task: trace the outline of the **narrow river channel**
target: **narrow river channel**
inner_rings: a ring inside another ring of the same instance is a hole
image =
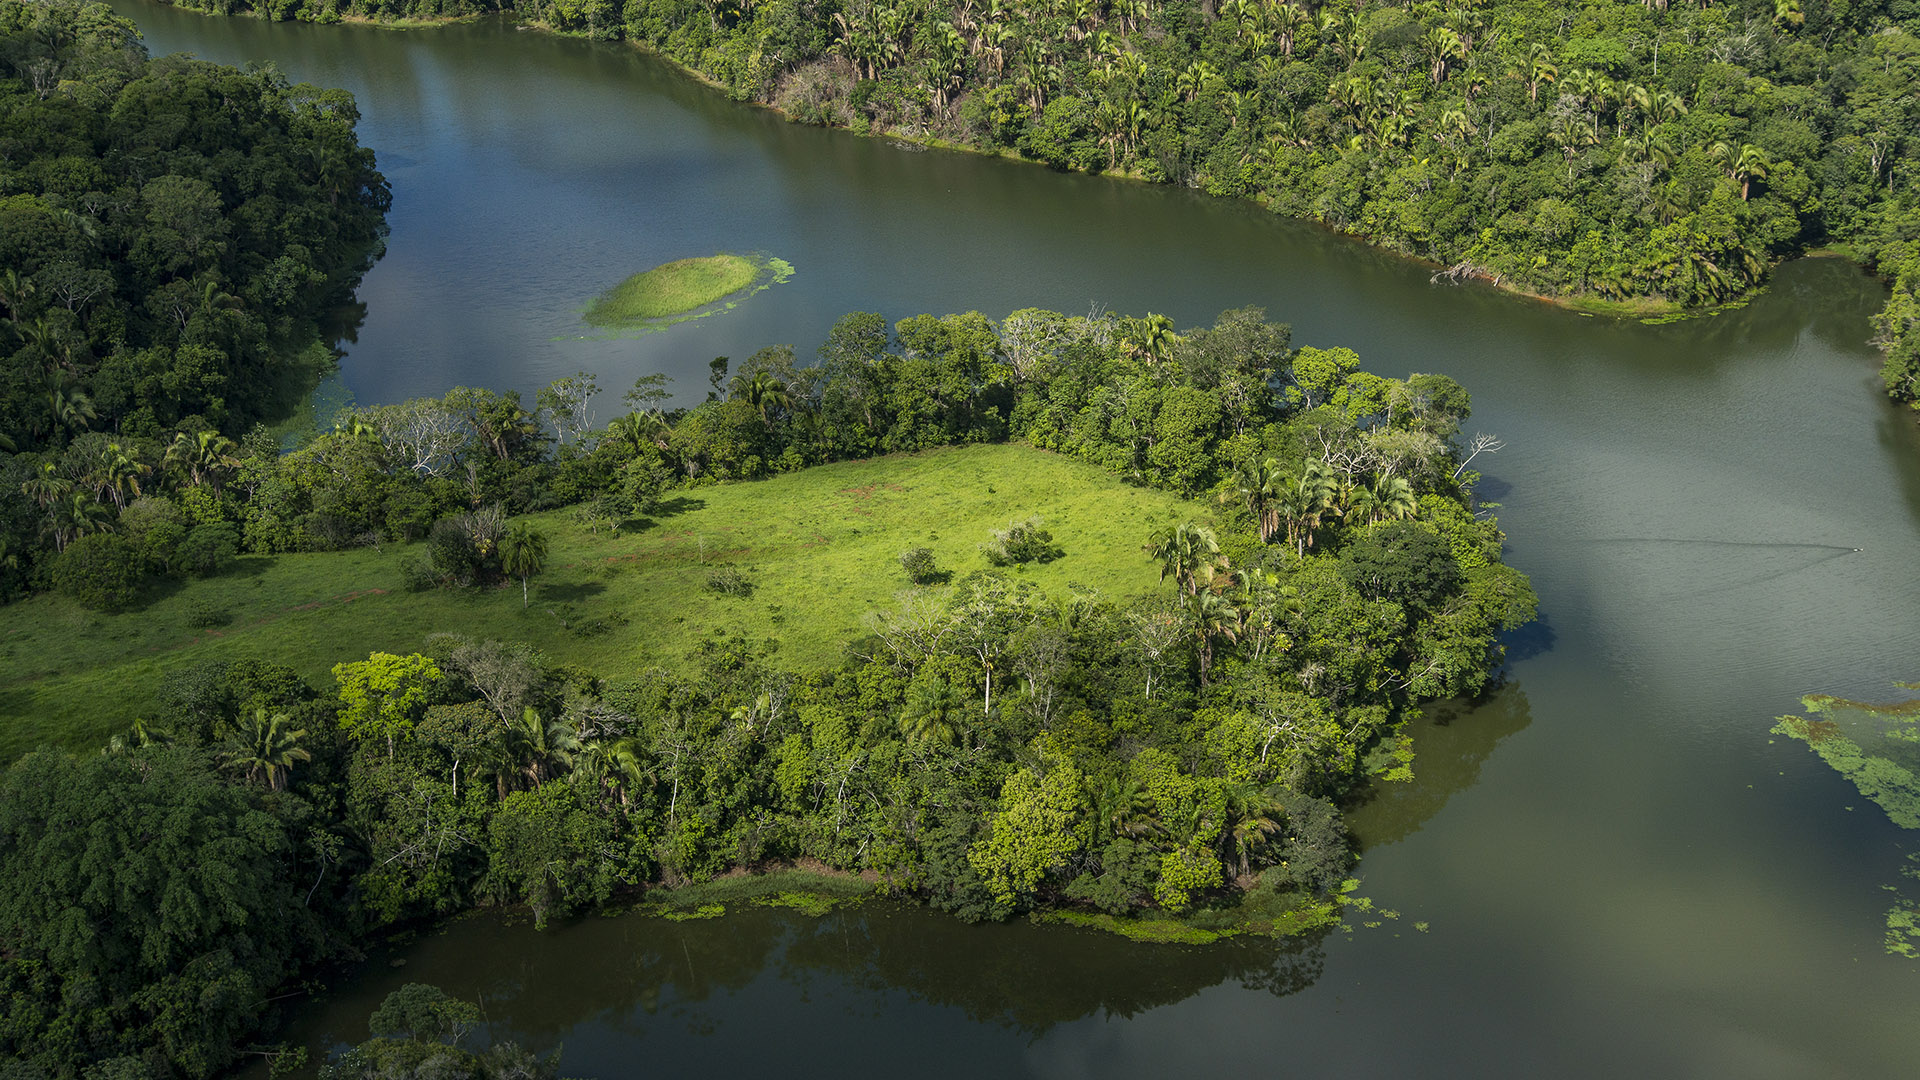
[[[798,1074],[1097,1077],[1203,1075],[1878,1077],[1910,1075],[1920,1059],[1920,968],[1881,952],[1886,893],[1912,840],[1801,747],[1766,733],[1809,690],[1879,698],[1920,670],[1920,431],[1880,397],[1867,320],[1883,290],[1839,260],[1795,262],[1744,310],[1661,327],[1583,317],[1481,288],[1434,287],[1426,270],[1238,203],[796,126],[732,103],[639,53],[481,23],[410,33],[202,17],[138,0],[113,0],[139,21],[155,54],[184,50],[227,63],[269,59],[296,79],[352,89],[394,195],[389,253],[367,277],[340,380],[362,402],[390,401],[465,384],[529,390],[579,369],[616,388],[657,370],[697,397],[710,358],[788,342],[808,356],[840,313],[1114,309],[1165,312],[1184,328],[1249,303],[1294,326],[1296,343],[1355,347],[1374,371],[1444,371],[1474,392],[1474,428],[1505,437],[1485,487],[1542,599],[1543,622],[1517,642],[1508,686],[1483,707],[1422,727],[1418,779],[1360,811],[1365,893],[1400,917],[1300,946],[1147,947],[1077,931],[1019,925],[970,927],[912,907],[873,904],[815,921],[765,910],[694,924],[598,917],[543,934],[481,915],[399,952],[301,1015],[294,1034],[319,1046],[362,1039],[368,1009],[399,981],[429,981],[484,1004],[493,1032],[544,1049],[562,1046],[568,1076]],[[717,251],[763,251],[792,262],[796,276],[728,312],[637,339],[583,340],[577,311],[607,284],[668,259]]]

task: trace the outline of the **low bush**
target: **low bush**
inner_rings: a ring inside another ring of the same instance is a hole
[[[928,584],[938,580],[941,574],[931,548],[915,547],[903,552],[899,557],[899,562],[911,581],[917,584]]]
[[[730,566],[720,568],[709,576],[706,583],[707,589],[717,594],[739,598],[750,597],[754,589],[754,585],[750,578],[736,568]]]
[[[51,573],[55,589],[90,608],[103,611],[118,611],[130,605],[136,597],[144,577],[144,560],[141,552],[119,536],[108,533],[96,533],[76,539],[55,559]]]
[[[1004,530],[992,530],[988,541],[982,545],[982,550],[991,565],[1000,566],[1049,562],[1064,555],[1064,551],[1054,544],[1051,534],[1041,527],[1041,519],[1035,517],[1012,523]]]

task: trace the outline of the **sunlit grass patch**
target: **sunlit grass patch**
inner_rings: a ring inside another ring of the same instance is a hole
[[[601,295],[585,310],[586,321],[593,326],[614,327],[689,313],[752,286],[767,266],[764,257],[721,254],[673,261],[631,276]]]
[[[661,513],[611,532],[564,509],[523,518],[550,538],[548,566],[532,580],[532,604],[523,607],[519,588],[404,591],[403,567],[420,556],[419,546],[394,544],[336,552],[243,557],[218,576],[157,587],[139,610],[109,615],[92,612],[59,595],[44,594],[0,607],[0,761],[44,744],[91,750],[138,717],[154,719],[168,675],[208,660],[264,659],[291,667],[316,688],[332,688],[331,666],[375,651],[417,652],[435,631],[528,643],[548,656],[618,680],[658,667],[686,671],[689,651],[712,634],[740,634],[777,650],[773,662],[796,671],[840,663],[846,643],[866,632],[868,613],[893,607],[913,585],[898,561],[903,550],[924,547],[955,581],[989,567],[979,544],[1011,521],[1038,515],[1064,551],[1062,558],[1005,571],[1057,595],[1081,586],[1121,603],[1166,590],[1140,549],[1151,531],[1181,518],[1209,519],[1211,508],[1124,484],[1094,465],[1016,445],[993,445],[833,464],[762,480],[671,493]],[[708,581],[729,567],[755,584],[747,597],[714,591]]]

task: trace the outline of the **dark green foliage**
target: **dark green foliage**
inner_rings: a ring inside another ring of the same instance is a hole
[[[233,616],[229,609],[215,604],[197,602],[188,610],[187,621],[189,626],[198,629],[216,628],[227,625],[232,622]]]
[[[220,779],[201,751],[158,747],[82,758],[45,750],[25,757],[0,778],[0,938],[9,944],[0,958],[0,1057],[21,1059],[61,1076],[121,1055],[139,1055],[170,1071],[193,1078],[212,1075],[233,1062],[233,1044],[257,1021],[266,998],[320,945],[320,929],[293,882],[300,866],[288,823],[245,791]]]
[[[212,573],[235,553],[240,519],[224,519],[217,506],[224,484],[244,467],[239,440],[259,421],[279,418],[332,361],[315,323],[347,296],[378,249],[389,192],[353,133],[358,114],[350,94],[288,82],[270,67],[241,71],[179,56],[147,60],[131,24],[100,3],[0,0],[0,144],[9,148],[0,170],[0,443],[9,512],[0,515],[0,585],[85,533],[100,531],[164,485],[196,492],[125,523],[148,566],[157,573]],[[280,483],[255,493],[306,517],[248,537],[263,551],[328,546],[351,534],[350,502],[314,505],[310,484]]]
[[[523,904],[544,924],[646,883],[693,884],[769,860],[817,860],[973,920],[1070,903],[1114,914],[1207,910],[1253,891],[1273,919],[1340,888],[1353,860],[1332,801],[1407,772],[1400,723],[1425,698],[1479,690],[1498,670],[1497,634],[1533,616],[1525,576],[1499,564],[1502,533],[1477,505],[1454,438],[1469,407],[1464,389],[1436,375],[1393,380],[1365,371],[1349,349],[1290,349],[1288,330],[1248,308],[1182,334],[1166,319],[1019,311],[996,323],[980,315],[843,318],[810,368],[785,349],[761,350],[695,410],[662,412],[647,388],[603,432],[536,438],[513,402],[470,390],[368,410],[289,455],[259,437],[229,446],[188,435],[160,477],[116,515],[125,535],[90,532],[72,547],[120,544],[131,564],[190,569],[196,538],[217,549],[237,521],[250,548],[270,552],[397,539],[429,510],[437,517],[408,573],[410,587],[500,585],[538,570],[538,533],[508,514],[552,497],[579,500],[601,528],[629,527],[610,507],[643,473],[656,512],[667,517],[717,480],[872,454],[1016,437],[1152,486],[1210,496],[1216,527],[1184,522],[1142,542],[1141,579],[1165,569],[1160,598],[1125,606],[1076,586],[1048,596],[1024,574],[981,571],[952,582],[922,550],[901,560],[927,584],[872,620],[836,666],[783,670],[745,624],[702,640],[682,677],[636,662],[613,671],[585,672],[501,643],[430,638],[430,655],[346,655],[319,701],[290,672],[255,663],[211,664],[169,672],[160,716],[133,726],[121,742],[169,741],[219,753],[229,798],[286,812],[281,875],[313,918],[342,934],[455,913],[478,903]],[[396,1021],[333,1067],[348,1077],[508,1068]],[[1030,519],[995,534],[989,557],[1013,567],[1061,555],[1049,532]],[[20,983],[35,1032],[91,1015],[57,987]],[[529,614],[586,636],[625,616],[558,598]],[[698,571],[723,595],[749,595],[746,572],[723,562]],[[85,435],[73,452],[125,472],[113,443]],[[57,486],[42,473],[21,479],[29,495]]]
[[[1347,547],[1341,558],[1341,575],[1367,599],[1384,599],[1430,611],[1460,586],[1461,574],[1449,545],[1427,524],[1405,521],[1388,523],[1366,531]]]
[[[0,343],[0,431],[22,449],[57,449],[87,429],[167,439],[177,426],[219,428],[235,438],[272,406],[280,366],[315,340],[311,321],[350,288],[381,234],[389,193],[352,131],[358,114],[349,94],[290,83],[269,68],[244,72],[178,56],[147,61],[131,26],[100,4],[5,2],[0,9],[0,135],[18,149],[0,208],[0,264],[12,275],[0,296],[11,330]]]
[[[506,797],[492,817],[488,835],[489,891],[502,901],[527,904],[534,914],[536,926],[543,926],[552,915],[565,915],[607,900],[616,886],[636,883],[626,868],[618,818],[597,812],[581,798],[586,792],[564,784],[550,784]]]
[[[1149,900],[1159,869],[1159,854],[1150,846],[1121,837],[1110,842],[1101,853],[1098,872],[1086,872],[1067,885],[1065,895],[1070,899],[1091,905],[1110,914],[1120,915],[1134,912]]]
[[[1263,873],[1263,879],[1324,894],[1334,892],[1353,864],[1352,844],[1338,810],[1328,801],[1303,795],[1288,795],[1285,800],[1285,837],[1279,848],[1279,863]]]
[[[197,526],[185,535],[178,549],[177,564],[189,573],[205,576],[217,573],[231,563],[238,553],[239,538],[237,532],[224,522]]]
[[[120,610],[132,604],[137,597],[144,578],[144,560],[141,553],[116,534],[97,533],[78,538],[56,557],[52,569],[52,581],[59,591],[94,609],[111,612]]]
[[[939,580],[941,574],[932,550],[925,547],[915,547],[901,553],[898,561],[910,580],[916,584],[929,584]]]
[[[439,1080],[548,1080],[556,1075],[558,1053],[541,1060],[511,1042],[501,1042],[475,1054],[459,1045],[482,1020],[479,1006],[452,998],[436,987],[424,984],[408,984],[389,994],[368,1022],[374,1038],[351,1049],[319,1070],[323,1080],[392,1080],[397,1077]]]
[[[176,0],[205,10],[262,10],[302,19],[513,9],[559,32],[631,39],[699,71],[736,97],[778,104],[797,119],[1017,151],[1059,169],[1113,169],[1262,203],[1451,268],[1457,277],[1483,277],[1547,295],[1696,307],[1727,301],[1755,287],[1774,260],[1826,241],[1876,248],[1890,218],[1911,214],[1913,194],[1895,174],[1920,132],[1907,101],[1920,71],[1913,4],[1643,5],[1497,0],[1468,4],[1203,4],[1152,0],[1132,8],[1016,6],[983,17],[950,0],[910,0],[900,5],[758,4],[718,18],[704,8],[662,0],[546,5],[359,0],[278,10],[274,0]],[[1908,263],[1864,251],[1896,277]]]

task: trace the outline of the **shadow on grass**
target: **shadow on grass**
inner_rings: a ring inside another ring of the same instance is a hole
[[[683,513],[704,509],[708,503],[703,499],[683,495],[662,501],[656,509],[655,513],[662,518],[669,517]]]
[[[605,592],[607,586],[598,582],[584,582],[572,584],[550,584],[541,586],[538,595],[541,600],[565,603],[585,600]]]
[[[259,579],[271,567],[273,560],[269,557],[241,557],[235,559],[214,573],[202,576],[183,574],[153,575],[144,580],[133,603],[122,609],[123,613],[143,612],[156,602],[173,597],[196,582],[215,579]]]

